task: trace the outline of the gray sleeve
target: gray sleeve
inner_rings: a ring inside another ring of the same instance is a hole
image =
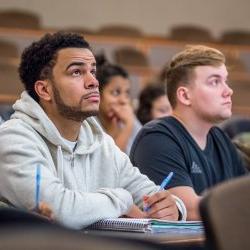
[[[129,191],[132,195],[134,203],[139,206],[142,207],[142,200],[143,196],[147,194],[148,195],[158,191],[158,188],[153,181],[150,180],[147,176],[142,174],[137,167],[133,166],[129,158],[126,154],[122,152],[116,147],[117,152],[116,153],[116,158],[119,174],[119,179],[120,187]]]

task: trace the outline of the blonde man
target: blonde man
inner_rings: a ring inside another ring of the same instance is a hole
[[[141,131],[137,137],[132,148],[131,155],[132,162],[139,167],[142,173],[146,174],[157,183],[160,183],[165,176],[171,171],[174,171],[174,176],[169,185],[169,191],[178,196],[183,200],[187,208],[187,217],[190,221],[199,219],[198,205],[201,198],[201,193],[208,188],[222,181],[244,174],[245,170],[241,161],[234,147],[230,141],[221,130],[214,125],[230,117],[232,104],[231,98],[233,91],[229,86],[227,82],[228,74],[225,64],[225,57],[221,52],[215,49],[204,46],[190,46],[175,56],[171,60],[167,74],[167,94],[173,110],[173,115],[147,124]]]

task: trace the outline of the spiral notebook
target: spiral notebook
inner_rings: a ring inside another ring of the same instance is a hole
[[[107,219],[101,220],[91,225],[86,229],[105,230],[125,231],[138,232],[172,232],[174,231],[179,233],[182,232],[188,233],[199,232],[203,232],[203,224],[199,221],[172,221],[153,219],[145,219],[123,218],[118,218],[116,219]]]

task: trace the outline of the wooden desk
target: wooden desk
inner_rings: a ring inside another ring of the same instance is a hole
[[[84,234],[95,235],[99,236],[123,238],[141,240],[156,243],[161,245],[182,247],[185,249],[205,249],[205,238],[204,234],[199,232],[195,233],[191,233],[179,234],[174,232],[172,233],[149,233],[127,232],[116,231],[100,230],[84,230],[83,232]]]

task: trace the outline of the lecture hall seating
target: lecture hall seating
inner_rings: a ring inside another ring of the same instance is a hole
[[[162,37],[150,37],[138,36],[134,37],[124,36],[125,37],[99,34],[92,33],[84,35],[86,39],[90,42],[94,51],[98,53],[104,51],[110,61],[115,61],[115,51],[125,47],[131,47],[144,54],[147,59],[148,66],[141,66],[127,65],[126,67],[131,76],[132,88],[134,91],[134,98],[136,98],[140,90],[153,78],[158,74],[169,59],[177,52],[185,48],[186,42],[180,41],[175,41]],[[234,60],[241,63],[238,63],[237,67],[244,65],[244,71],[235,70],[230,70],[230,80],[234,89],[233,102],[234,100],[233,112],[236,114],[241,114],[246,116],[250,116],[250,101],[249,97],[250,85],[250,45],[234,45],[215,43],[207,43],[207,45],[215,47],[222,50],[227,55],[233,55]],[[21,51],[33,41],[37,39],[47,32],[51,32],[54,30],[21,29],[0,27],[0,40],[8,41],[16,44],[18,48],[18,53],[20,57]],[[15,58],[15,61],[12,57],[9,63],[18,65],[19,57]],[[8,94],[13,96],[13,91],[8,93],[4,92],[0,92],[0,94]],[[16,98],[18,95],[20,90],[16,90]],[[6,98],[4,100],[6,103]]]

